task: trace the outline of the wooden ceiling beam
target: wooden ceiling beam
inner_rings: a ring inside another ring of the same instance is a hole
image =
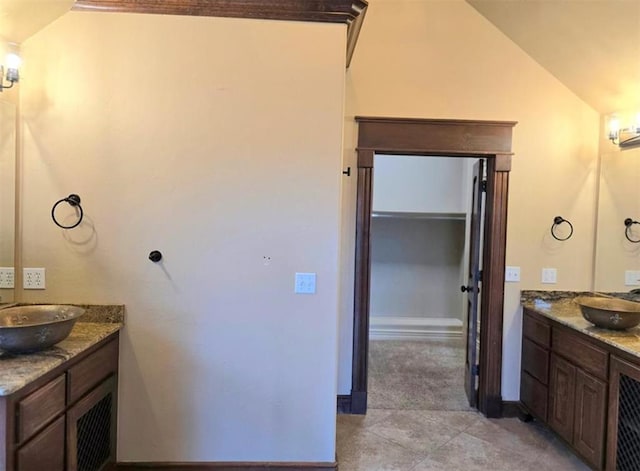
[[[98,12],[118,12],[198,16],[224,17],[333,23],[343,23],[347,25],[347,68],[351,61],[368,4],[366,0],[77,0],[72,10]]]

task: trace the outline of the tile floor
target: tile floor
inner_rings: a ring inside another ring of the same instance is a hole
[[[535,422],[525,424],[517,419],[487,419],[467,406],[463,388],[464,345],[459,341],[372,341],[370,345],[370,373],[369,395],[370,407],[366,416],[338,415],[337,450],[340,471],[473,471],[480,470],[503,471],[589,471],[587,467],[547,430]]]

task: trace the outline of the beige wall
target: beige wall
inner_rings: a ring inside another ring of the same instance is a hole
[[[17,115],[18,97],[18,85],[14,85],[13,88],[0,92],[0,267],[14,267],[15,216],[15,168]],[[0,38],[0,64],[5,65],[5,58],[9,52],[19,53],[19,48],[14,44]],[[10,302],[14,300],[14,289],[0,289],[0,302]]]
[[[640,147],[623,150],[609,140],[606,125],[606,120],[603,116],[601,125],[602,133],[600,144],[600,173],[596,251],[595,289],[602,291],[628,291],[640,286],[625,286],[625,270],[640,271],[640,243],[630,243],[625,236],[625,227],[623,223],[627,217],[640,222]],[[635,224],[631,236],[634,240],[640,239],[640,226]]]
[[[461,263],[465,241],[465,221],[449,219],[409,219],[394,217],[377,217],[372,220],[371,237],[371,287],[370,316],[462,319],[462,294],[460,290]]]
[[[347,88],[344,166],[356,166],[354,149],[358,131],[352,118],[357,115],[498,120],[516,120],[513,144],[515,154],[510,182],[507,264],[521,267],[521,282],[505,285],[503,400],[517,400],[519,392],[520,331],[519,289],[591,289],[593,257],[596,170],[599,126],[599,115],[542,68],[464,1],[400,0],[371,0],[354,58],[347,75]],[[355,205],[356,178],[343,179],[343,268],[343,285],[353,287],[353,217]],[[339,392],[350,392],[353,290],[343,289],[341,299],[340,327],[341,333]],[[577,231],[570,241],[559,243],[550,238],[549,229],[556,214],[569,219]],[[558,269],[558,284],[542,286],[539,273],[544,266]]]
[[[25,77],[22,86],[24,144],[22,193],[24,266],[47,268],[47,291],[23,291],[23,300],[83,303],[125,303],[128,312],[121,346],[118,460],[129,461],[334,461],[335,455],[336,333],[338,292],[339,192],[344,86],[345,25],[71,12],[24,43]],[[79,228],[65,232],[54,226],[49,214],[53,202],[73,192],[81,195],[86,221]],[[317,295],[294,295],[294,272],[317,272]],[[152,264],[146,256],[156,248],[165,254],[162,264]]]

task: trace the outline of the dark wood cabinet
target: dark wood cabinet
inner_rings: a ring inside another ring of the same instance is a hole
[[[608,426],[606,471],[637,471],[640,467],[640,365],[632,363],[630,359],[624,359],[612,355],[609,388]]]
[[[607,400],[607,384],[600,380],[577,368],[576,373],[575,396],[575,416],[573,444],[577,451],[590,463],[602,468],[605,447]]]
[[[520,389],[521,402],[532,415],[544,422],[547,422],[548,404],[549,356],[551,333],[549,325],[525,313],[523,323],[522,358],[521,385]]]
[[[17,471],[65,471],[65,424],[64,417],[60,417],[47,427],[32,440],[22,447],[17,452],[16,467]]]
[[[551,354],[550,370],[551,374],[549,392],[549,404],[548,423],[551,428],[569,443],[573,442],[575,399],[576,367],[555,354]]]
[[[4,425],[0,429],[0,471],[97,471],[104,468],[105,464],[115,461],[117,401],[118,347],[118,333],[115,333],[91,348],[62,364],[35,381],[9,396],[0,397],[0,422]]]
[[[605,452],[608,387],[609,351],[597,341],[531,311],[524,309],[521,384],[521,403],[525,411],[545,423],[579,454],[588,465],[597,470],[603,469]]]
[[[116,427],[116,406],[117,394],[115,377],[111,377],[102,383],[67,411],[67,433],[66,437],[67,451],[67,471],[90,470],[100,470],[104,463],[115,461]]]

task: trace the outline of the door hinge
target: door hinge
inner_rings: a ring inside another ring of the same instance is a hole
[[[478,273],[477,277],[477,281],[482,281],[483,279],[483,270],[479,270]]]
[[[475,364],[477,365],[473,365],[471,369],[471,374],[475,376],[479,376],[479,364]]]
[[[487,190],[487,180],[483,180],[481,184],[481,188],[482,192],[486,192]]]

